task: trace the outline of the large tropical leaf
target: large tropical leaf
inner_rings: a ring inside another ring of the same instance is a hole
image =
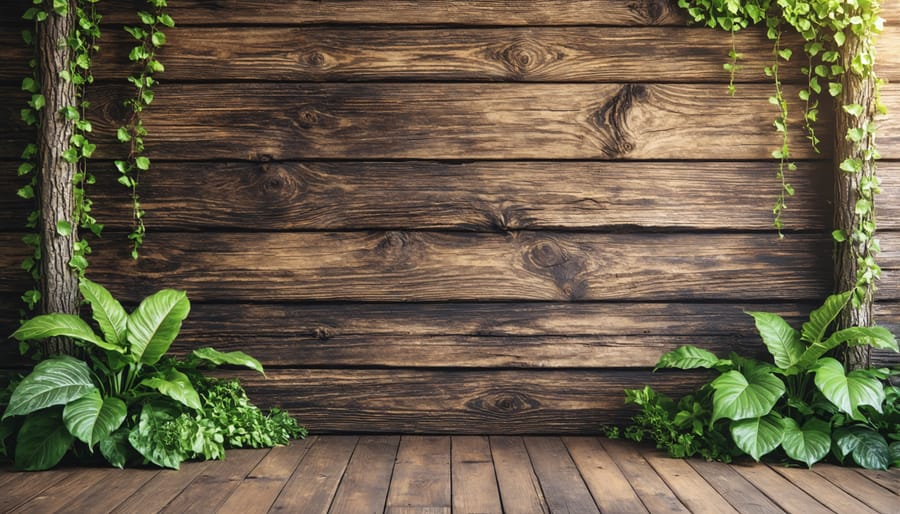
[[[84,362],[69,356],[57,356],[43,361],[37,364],[32,372],[20,382],[13,393],[3,418],[16,415],[23,415],[55,405],[64,405],[97,390],[91,380],[90,371]]]
[[[143,380],[141,384],[157,390],[162,394],[171,398],[191,408],[198,410],[202,408],[199,396],[189,379],[185,374],[175,369],[169,369],[165,376],[151,377]]]
[[[792,418],[783,418],[782,423],[784,434],[782,445],[788,457],[804,463],[809,467],[823,459],[828,453],[831,448],[831,431],[830,424],[820,419],[812,418],[801,427]]]
[[[890,443],[889,447],[890,465],[896,467],[900,467],[900,441],[895,441]]]
[[[774,450],[782,443],[784,435],[784,429],[779,418],[771,414],[762,417],[733,421],[730,426],[733,439],[738,447],[757,461],[763,456]]]
[[[869,405],[877,411],[882,413],[882,404],[885,398],[884,385],[877,379],[864,372],[855,371],[845,374],[843,365],[835,359],[829,357],[820,359],[814,370],[815,376],[814,382],[826,398],[842,411],[851,415],[854,419],[862,421],[867,418],[857,410],[860,405]]]
[[[846,343],[850,346],[869,345],[877,349],[898,351],[898,344],[893,334],[886,328],[879,326],[871,327],[850,327],[836,332],[826,341],[825,346],[830,349],[838,346],[839,344]]]
[[[28,415],[18,434],[15,453],[15,466],[21,469],[33,471],[50,469],[59,463],[74,442],[74,438],[67,430],[61,419],[62,407],[53,407]]]
[[[180,330],[182,321],[188,316],[190,305],[185,292],[165,289],[145,298],[128,318],[127,339],[131,346],[130,351],[136,361],[151,365],[156,363],[168,350]]]
[[[39,315],[25,322],[10,336],[20,341],[39,340],[59,336],[68,337],[93,344],[101,348],[122,353],[124,349],[104,340],[96,334],[86,322],[77,316],[69,314],[54,313],[54,314]]]
[[[773,357],[775,363],[779,368],[786,369],[797,363],[805,348],[801,341],[800,333],[789,325],[783,318],[773,313],[761,312],[746,312],[754,318],[756,327],[765,345]]]
[[[63,420],[70,433],[83,442],[92,450],[95,445],[121,426],[127,416],[127,405],[118,398],[112,397],[102,398],[99,391],[95,391],[66,405],[63,411]]]
[[[104,335],[106,341],[115,345],[124,346],[126,342],[126,335],[128,314],[119,302],[103,287],[83,277],[79,285],[79,290],[87,302],[91,305],[93,318],[97,323]]]
[[[785,385],[780,379],[771,373],[761,370],[745,375],[735,369],[723,374],[710,384],[715,390],[713,401],[713,422],[722,418],[737,420],[762,417],[770,412],[778,400],[785,393]]]
[[[809,321],[805,322],[802,326],[801,336],[802,340],[810,344],[814,344],[822,341],[830,326],[840,313],[849,300],[853,291],[846,292],[829,296],[821,307],[812,311],[809,317]]]
[[[878,469],[883,470],[887,469],[890,463],[890,448],[882,435],[877,432],[866,427],[855,427],[854,436],[856,440],[856,444],[851,454],[855,463],[860,466],[867,469]]]
[[[246,367],[264,374],[263,366],[258,360],[241,351],[221,352],[212,348],[201,348],[193,351],[192,355],[201,360],[206,361],[214,365],[219,365],[226,364]]]

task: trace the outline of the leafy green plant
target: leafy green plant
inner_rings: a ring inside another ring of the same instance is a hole
[[[842,364],[827,354],[841,344],[864,345],[898,351],[897,340],[883,327],[854,327],[833,331],[829,330],[853,293],[831,295],[821,307],[813,311],[800,330],[794,329],[780,315],[764,312],[749,312],[772,359],[766,362],[733,354],[725,360],[708,351],[692,346],[684,346],[662,355],[656,368],[709,369],[718,373],[717,377],[676,404],[649,388],[627,391],[627,401],[642,407],[625,434],[635,440],[650,438],[674,456],[700,455],[721,460],[745,453],[756,460],[779,449],[788,458],[811,466],[831,454],[839,462],[853,461],[862,467],[882,469],[896,463],[900,445],[900,407],[898,389],[883,382],[890,376],[888,369],[865,369],[846,372]]]
[[[23,342],[62,336],[76,340],[82,359],[62,354],[39,362],[30,374],[12,386],[0,427],[2,440],[16,433],[14,457],[17,467],[29,470],[49,469],[59,463],[67,453],[99,452],[111,465],[122,467],[135,456],[161,466],[177,468],[182,460],[199,457],[221,458],[225,447],[275,445],[306,433],[292,418],[277,410],[268,418],[251,405],[237,382],[215,382],[200,375],[198,369],[225,364],[243,366],[263,373],[261,363],[241,351],[224,353],[210,348],[197,349],[183,360],[165,357],[191,307],[184,292],[164,289],[146,298],[130,313],[103,287],[83,278],[79,288],[90,308],[99,333],[78,316],[66,314],[44,314],[27,321],[11,336]]]

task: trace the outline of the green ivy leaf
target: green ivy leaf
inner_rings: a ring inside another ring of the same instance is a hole
[[[63,237],[67,237],[72,235],[72,226],[71,222],[65,220],[61,220],[56,223],[56,233]]]
[[[784,383],[777,377],[763,368],[751,370],[748,377],[736,370],[729,371],[721,375],[710,384],[715,391],[713,399],[713,422],[722,418],[737,420],[762,417],[770,413],[775,404],[785,391]]]
[[[841,170],[848,173],[857,173],[862,170],[863,164],[861,160],[853,158],[848,158],[841,162],[840,167]]]
[[[150,166],[150,159],[146,157],[142,156],[135,157],[135,165],[139,170],[144,171],[149,170]]]
[[[165,441],[161,441],[154,435],[162,431],[161,428],[165,423],[170,422],[174,419],[173,413],[168,409],[149,403],[144,405],[141,411],[138,424],[130,431],[128,439],[134,449],[147,459],[160,467],[178,469],[181,462],[189,457],[182,452],[180,444],[167,445]]]
[[[779,418],[771,414],[766,416],[747,419],[732,422],[730,427],[733,440],[738,447],[757,461],[763,456],[776,449],[782,442],[784,438],[784,429]]]
[[[25,415],[39,410],[58,405],[63,405],[82,397],[96,390],[90,375],[90,371],[84,362],[73,357],[67,356],[56,356],[45,360],[37,364],[31,373],[22,380],[13,392],[6,410],[3,419],[16,415]]]
[[[864,110],[863,106],[859,104],[851,104],[842,106],[843,110],[849,114],[854,115],[852,116],[858,117],[862,115]]]

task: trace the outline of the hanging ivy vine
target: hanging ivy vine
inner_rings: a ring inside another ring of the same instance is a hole
[[[90,103],[87,99],[88,86],[93,83],[92,64],[99,50],[101,14],[96,10],[100,0],[53,1],[33,0],[33,5],[22,16],[33,25],[22,33],[23,42],[33,51],[29,64],[31,74],[23,79],[21,89],[29,95],[27,105],[21,111],[21,119],[28,127],[39,128],[40,114],[47,101],[41,92],[36,35],[41,23],[51,16],[65,16],[74,8],[75,24],[66,41],[70,57],[67,68],[60,72],[60,78],[74,86],[74,105],[65,106],[60,114],[73,125],[74,131],[62,158],[77,167],[74,179],[74,210],[71,221],[57,221],[56,230],[61,235],[89,232],[99,237],[104,227],[92,216],[93,202],[86,189],[97,180],[87,164],[98,146],[91,140],[93,126],[87,115]],[[137,66],[137,71],[126,78],[135,88],[135,94],[125,102],[130,114],[126,124],[117,131],[117,139],[129,146],[125,158],[114,162],[120,175],[117,181],[127,187],[132,200],[133,228],[128,237],[132,243],[132,257],[136,259],[146,231],[138,193],[138,173],[149,170],[150,161],[144,154],[144,138],[147,134],[142,117],[143,110],[153,102],[154,75],[165,70],[156,53],[167,42],[162,27],[174,27],[174,21],[166,11],[167,0],[145,0],[146,9],[137,12],[139,26],[126,26],[125,30],[137,41],[128,56]],[[22,263],[22,268],[31,275],[36,285],[21,296],[28,310],[21,312],[23,318],[40,302],[41,293],[37,285],[40,276],[41,240],[37,231],[41,213],[36,208],[27,217],[26,226],[29,231],[22,240],[32,250]],[[38,186],[37,144],[28,144],[22,153],[17,175],[28,181],[16,191],[20,198],[35,200]],[[70,266],[80,278],[84,276],[91,250],[89,241],[80,236],[75,242]]]
[[[734,45],[734,34],[738,31],[760,23],[765,25],[768,38],[773,42],[772,63],[765,68],[765,74],[774,81],[774,93],[768,100],[780,109],[773,123],[776,131],[782,136],[781,146],[771,154],[779,162],[776,175],[781,187],[773,208],[774,224],[780,235],[784,226],[782,215],[794,190],[787,179],[787,172],[796,170],[788,142],[788,103],[780,77],[780,68],[793,60],[793,50],[782,46],[784,32],[792,31],[802,36],[805,62],[800,65],[807,82],[798,95],[804,106],[803,127],[812,147],[818,152],[820,141],[813,128],[819,113],[819,97],[826,95],[839,100],[843,92],[842,79],[848,73],[863,79],[875,80],[875,106],[839,102],[836,106],[855,120],[842,136],[853,145],[852,154],[837,165],[844,174],[860,174],[866,169],[872,169],[871,175],[862,176],[857,185],[852,230],[836,229],[832,235],[837,244],[855,244],[857,257],[856,287],[852,302],[857,305],[871,295],[881,271],[874,259],[879,249],[876,235],[874,197],[880,190],[880,181],[874,174],[875,162],[879,157],[874,142],[875,128],[871,118],[877,113],[885,113],[877,94],[881,83],[874,74],[875,50],[872,38],[882,30],[884,21],[879,15],[881,6],[877,0],[678,0],[678,5],[686,10],[693,21],[732,33],[732,47],[724,67],[731,75],[729,91],[734,94],[735,75],[739,70],[739,54]],[[840,52],[851,36],[863,41],[849,52]]]

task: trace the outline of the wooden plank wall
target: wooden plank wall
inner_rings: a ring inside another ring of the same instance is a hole
[[[161,58],[168,67],[146,120],[153,170],[141,179],[149,230],[140,261],[128,260],[124,235],[128,203],[108,162],[123,152],[112,141],[125,90],[112,76],[126,64],[127,41],[117,28],[130,20],[131,2],[107,1],[103,52],[113,59],[97,65],[97,85],[90,90],[98,149],[97,215],[108,227],[95,249],[90,276],[132,303],[162,286],[187,289],[194,306],[177,349],[213,345],[224,350],[243,349],[259,357],[269,369],[268,378],[245,376],[256,399],[289,408],[316,432],[574,433],[596,431],[600,424],[624,420],[622,389],[648,383],[673,393],[695,384],[700,376],[648,372],[662,352],[689,342],[717,351],[760,351],[746,309],[773,310],[796,319],[830,291],[830,151],[815,155],[798,132],[791,136],[800,169],[790,177],[798,192],[786,211],[787,236],[779,241],[769,225],[776,188],[770,152],[780,143],[771,126],[770,87],[761,71],[772,51],[760,31],[741,33],[736,42],[745,59],[735,99],[726,95],[728,35],[688,26],[671,1],[653,0],[304,1],[178,0],[170,9],[178,23]],[[24,250],[18,242],[24,206],[14,200],[16,156],[29,136],[16,121],[21,100],[16,86],[25,72],[16,19],[5,10],[0,48],[0,167],[5,178],[0,189],[0,290],[5,295],[4,324],[12,332],[17,294],[27,286],[17,267]],[[880,205],[885,271],[879,308],[882,322],[900,329],[900,125],[891,117],[882,122],[884,194]],[[900,79],[900,51],[883,51],[881,75]],[[894,112],[900,111],[900,86],[887,85],[883,97]],[[882,47],[900,50],[900,32],[889,29]],[[784,76],[791,99],[803,77]],[[830,116],[825,114],[818,132],[828,142]],[[889,3],[888,22],[900,22],[895,2]]]

